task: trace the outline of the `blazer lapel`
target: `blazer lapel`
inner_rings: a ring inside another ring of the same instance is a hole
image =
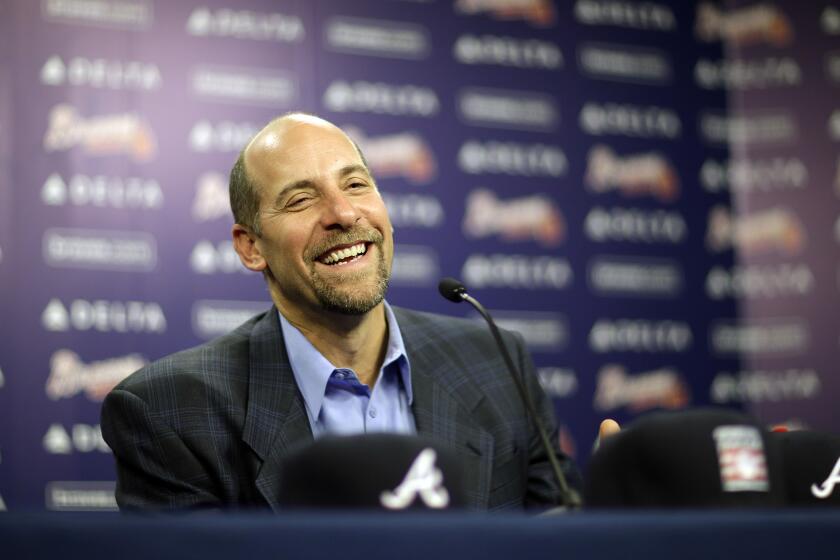
[[[453,449],[459,457],[464,467],[464,478],[470,508],[486,509],[488,504],[494,445],[493,437],[475,421],[473,412],[484,398],[478,388],[468,380],[468,366],[455,357],[443,352],[436,334],[418,326],[411,316],[394,308],[398,321],[410,363],[413,394],[413,410],[418,433]]]
[[[257,473],[255,484],[273,510],[278,510],[277,493],[281,476],[281,460],[286,451],[293,446],[313,441],[313,437],[301,395],[296,385],[282,336],[276,308],[272,307],[253,329],[250,339],[249,399],[242,438],[263,461]]]
[[[453,449],[462,461],[469,507],[486,510],[488,504],[494,449],[494,438],[474,419],[474,412],[485,397],[468,378],[469,366],[457,357],[443,352],[436,333],[420,327],[411,315],[394,308],[410,363],[414,402],[412,406],[418,433]],[[256,486],[272,509],[278,511],[277,495],[282,474],[281,461],[290,448],[314,441],[302,397],[295,382],[282,337],[276,308],[272,307],[256,324],[250,336],[249,397],[242,439],[257,455],[261,462],[255,481]]]

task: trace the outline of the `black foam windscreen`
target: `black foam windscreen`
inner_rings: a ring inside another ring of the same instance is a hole
[[[459,508],[465,505],[464,475],[460,460],[454,451],[422,437],[384,433],[347,436],[326,436],[291,452],[283,461],[278,501],[285,507],[332,509],[343,508],[382,509],[386,510],[425,509],[434,510]]]
[[[755,507],[776,506],[784,504],[784,489],[778,448],[771,442],[765,429],[751,416],[730,410],[695,409],[685,411],[652,413],[638,419],[620,432],[605,439],[589,461],[585,483],[585,503],[587,507],[665,507]]]
[[[787,503],[792,506],[840,506],[840,435],[805,430],[776,433],[769,435],[780,447],[785,480],[786,498]]]
[[[465,286],[459,281],[450,277],[446,277],[440,281],[438,286],[439,292],[443,297],[453,302],[459,303],[459,302],[463,301],[462,295],[466,292]]]

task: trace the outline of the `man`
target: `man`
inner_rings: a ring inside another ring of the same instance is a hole
[[[359,149],[340,129],[319,117],[293,112],[270,122],[244,149],[231,173],[231,204],[236,222],[232,231],[234,246],[245,267],[264,274],[275,307],[214,342],[161,359],[127,378],[104,400],[102,433],[116,456],[118,476],[116,497],[121,508],[254,507],[283,508],[277,501],[282,459],[289,449],[324,434],[381,431],[423,434],[453,449],[466,469],[468,505],[476,510],[554,505],[559,497],[552,471],[492,338],[482,324],[391,307],[384,300],[394,253],[393,230],[384,204]],[[532,364],[519,339],[506,332],[506,341],[548,426],[553,426],[551,404],[536,382]],[[560,454],[566,472],[576,480],[570,461]],[[367,473],[347,473],[348,484]]]

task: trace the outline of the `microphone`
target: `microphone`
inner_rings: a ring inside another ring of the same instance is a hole
[[[448,300],[458,303],[464,300],[464,295],[466,295],[466,288],[462,283],[455,279],[450,277],[445,277],[439,283],[439,291],[442,296]]]
[[[580,508],[581,500],[577,492],[569,486],[550,441],[545,428],[537,412],[532,398],[526,388],[502,339],[500,331],[487,310],[474,298],[468,294],[465,286],[459,281],[450,277],[441,280],[438,287],[441,295],[448,300],[457,303],[465,301],[471,304],[486,321],[501,353],[519,394],[538,431],[542,445],[547,456],[557,482],[563,504],[570,508]]]

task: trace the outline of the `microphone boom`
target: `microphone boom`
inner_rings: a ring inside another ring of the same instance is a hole
[[[504,343],[499,330],[488,311],[474,298],[468,294],[465,286],[459,281],[450,277],[441,280],[438,287],[441,294],[444,298],[457,303],[465,301],[471,304],[487,323],[509,371],[514,381],[519,394],[538,431],[543,446],[550,463],[557,482],[563,504],[570,508],[580,508],[581,500],[577,492],[568,486],[566,479],[543,424],[537,412],[531,395],[526,389],[523,381]]]

